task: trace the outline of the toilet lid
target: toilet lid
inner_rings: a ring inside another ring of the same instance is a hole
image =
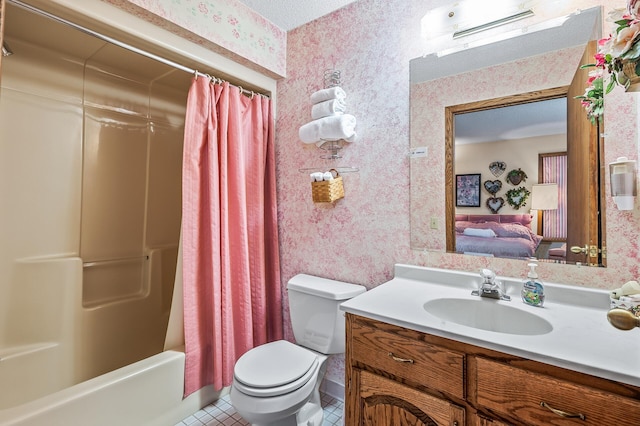
[[[317,364],[317,355],[313,352],[284,340],[280,340],[262,345],[250,350],[240,357],[234,368],[234,375],[237,380],[247,386],[254,388],[269,388],[280,387],[298,380]]]

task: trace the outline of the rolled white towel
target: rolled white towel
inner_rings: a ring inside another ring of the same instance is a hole
[[[324,117],[310,122],[300,127],[299,132],[300,139],[305,143],[315,143],[324,140],[336,140],[347,139],[353,137],[355,133],[356,119],[353,115],[346,114]]]
[[[640,303],[640,294],[636,294],[634,295],[621,296],[619,300],[622,302]]]
[[[325,181],[329,181],[334,179],[333,174],[329,171],[323,173],[323,180]]]
[[[324,101],[332,99],[345,100],[346,98],[346,93],[340,86],[337,86],[325,89],[322,89],[311,94],[310,100],[312,104],[316,104]]]
[[[332,115],[341,114],[345,112],[346,108],[346,104],[344,100],[338,99],[331,99],[313,105],[311,111],[311,116],[313,120]]]
[[[350,137],[343,139],[346,141],[350,143],[354,142],[356,138],[357,134],[355,131]]]
[[[315,172],[310,174],[311,179],[312,183],[314,181],[323,181],[324,179],[324,173],[320,172]]]

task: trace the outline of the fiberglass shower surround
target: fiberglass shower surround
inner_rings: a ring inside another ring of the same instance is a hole
[[[0,383],[12,385],[0,387],[0,410],[29,401],[163,351],[174,283],[180,226],[181,168],[185,100],[191,76],[136,54],[8,5],[5,39],[15,54],[3,59],[0,106],[0,154],[3,177],[3,208],[0,214],[3,242],[0,248],[0,378]],[[56,39],[38,39],[39,34],[56,34]],[[36,26],[43,31],[29,31]]]

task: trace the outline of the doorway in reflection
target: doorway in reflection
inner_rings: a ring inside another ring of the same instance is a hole
[[[476,208],[456,206],[455,252],[519,258],[546,258],[553,243],[565,243],[566,233],[561,241],[558,235],[552,242],[544,232],[544,216],[547,212],[546,225],[549,229],[566,229],[566,226],[553,226],[558,212],[557,207],[541,205],[540,183],[566,182],[566,167],[559,170],[541,169],[540,157],[563,151],[566,159],[567,121],[567,99],[565,95],[556,98],[491,108],[454,115],[454,174],[481,173],[481,204]],[[562,206],[561,214],[566,214],[566,206]],[[478,233],[477,228],[486,230]]]

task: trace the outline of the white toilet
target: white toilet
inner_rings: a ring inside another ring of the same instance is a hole
[[[302,274],[292,278],[287,285],[291,320],[296,344],[281,340],[259,346],[242,355],[234,366],[234,377],[230,393],[231,403],[242,417],[254,425],[303,426],[321,426],[323,413],[320,401],[319,388],[326,369],[326,362],[329,354],[343,353],[345,349],[345,326],[344,313],[338,308],[342,302],[364,292],[366,287]]]

